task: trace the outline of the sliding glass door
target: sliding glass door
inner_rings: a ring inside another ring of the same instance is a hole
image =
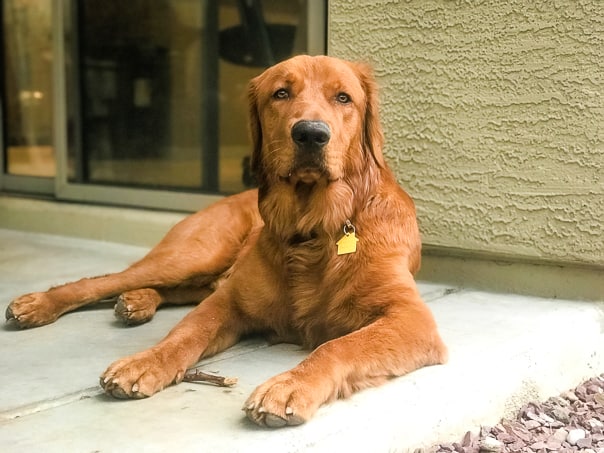
[[[53,143],[53,123],[52,32],[52,6],[49,0],[26,2],[14,0],[2,0],[0,11],[0,24],[2,32],[0,36],[0,120],[0,142],[1,146],[0,161],[4,167],[0,181],[11,184],[17,190],[26,188],[33,192],[47,192],[53,189],[52,179],[56,174],[56,158]]]
[[[195,209],[222,194],[236,193],[254,184],[248,168],[250,149],[247,127],[246,89],[248,80],[270,65],[297,53],[323,53],[325,49],[325,3],[317,0],[35,0],[3,0],[3,67],[2,82],[4,174],[4,189],[20,175],[52,180],[52,191],[58,198],[174,209]]]

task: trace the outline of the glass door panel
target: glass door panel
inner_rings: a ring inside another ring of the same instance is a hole
[[[11,175],[43,177],[53,177],[56,172],[56,164],[52,133],[53,84],[52,73],[52,27],[51,0],[24,1],[20,0],[2,0],[1,23],[3,51],[2,91],[4,95],[4,134],[3,138],[5,167],[3,171]]]
[[[81,0],[77,5],[78,34],[75,71],[79,86],[77,101],[69,104],[78,108],[70,112],[72,125],[80,125],[71,134],[70,182],[78,183],[218,193],[239,192],[252,184],[247,165],[250,148],[247,127],[246,89],[248,80],[273,63],[297,53],[307,53],[308,6],[306,1],[294,0],[128,0]]]

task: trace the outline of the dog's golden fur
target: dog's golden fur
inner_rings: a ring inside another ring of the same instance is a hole
[[[397,183],[382,154],[383,136],[379,121],[376,85],[369,67],[324,56],[299,56],[273,66],[249,83],[251,133],[253,141],[252,167],[259,181],[259,189],[232,196],[182,221],[144,258],[121,273],[85,280],[15,299],[7,309],[7,317],[25,328],[52,322],[63,313],[99,299],[120,294],[115,313],[130,324],[148,321],[162,302],[181,303],[202,300],[157,346],[111,364],[100,379],[106,392],[120,398],[148,397],[166,386],[181,381],[186,370],[202,357],[210,356],[236,343],[244,335],[257,332],[271,336],[273,340],[299,343],[313,351],[302,363],[258,386],[243,407],[250,419],[264,426],[296,425],[310,418],[321,404],[426,365],[444,363],[446,351],[431,313],[421,299],[413,277],[420,265],[420,241],[413,202]],[[336,242],[354,227],[359,240],[355,253],[337,255]]]

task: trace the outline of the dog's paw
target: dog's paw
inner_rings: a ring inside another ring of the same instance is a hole
[[[315,394],[312,388],[301,379],[296,377],[291,371],[274,377],[258,387],[247,400],[243,408],[248,418],[259,425],[271,428],[278,428],[286,426],[294,426],[302,424],[312,417],[322,402]]]
[[[151,349],[119,360],[110,365],[100,378],[100,384],[107,394],[120,399],[139,399],[151,396],[173,383],[181,382],[186,370],[177,370],[172,368],[163,361],[160,354]]]
[[[140,289],[123,293],[118,298],[114,309],[115,317],[129,325],[139,325],[148,322],[153,318],[157,308],[161,301],[160,295],[153,289]]]
[[[54,322],[61,315],[55,309],[52,302],[48,297],[46,293],[31,293],[19,297],[11,302],[8,306],[5,313],[6,320],[15,324],[22,328],[28,328],[40,326]]]

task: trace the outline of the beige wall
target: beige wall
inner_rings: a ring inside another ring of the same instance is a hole
[[[382,114],[387,140],[387,155],[401,183],[416,200],[424,242],[429,245],[458,248],[475,252],[557,262],[604,265],[604,2],[597,0],[436,1],[430,0],[394,1],[329,0],[329,32],[328,51],[331,55],[373,63],[380,83]]]

